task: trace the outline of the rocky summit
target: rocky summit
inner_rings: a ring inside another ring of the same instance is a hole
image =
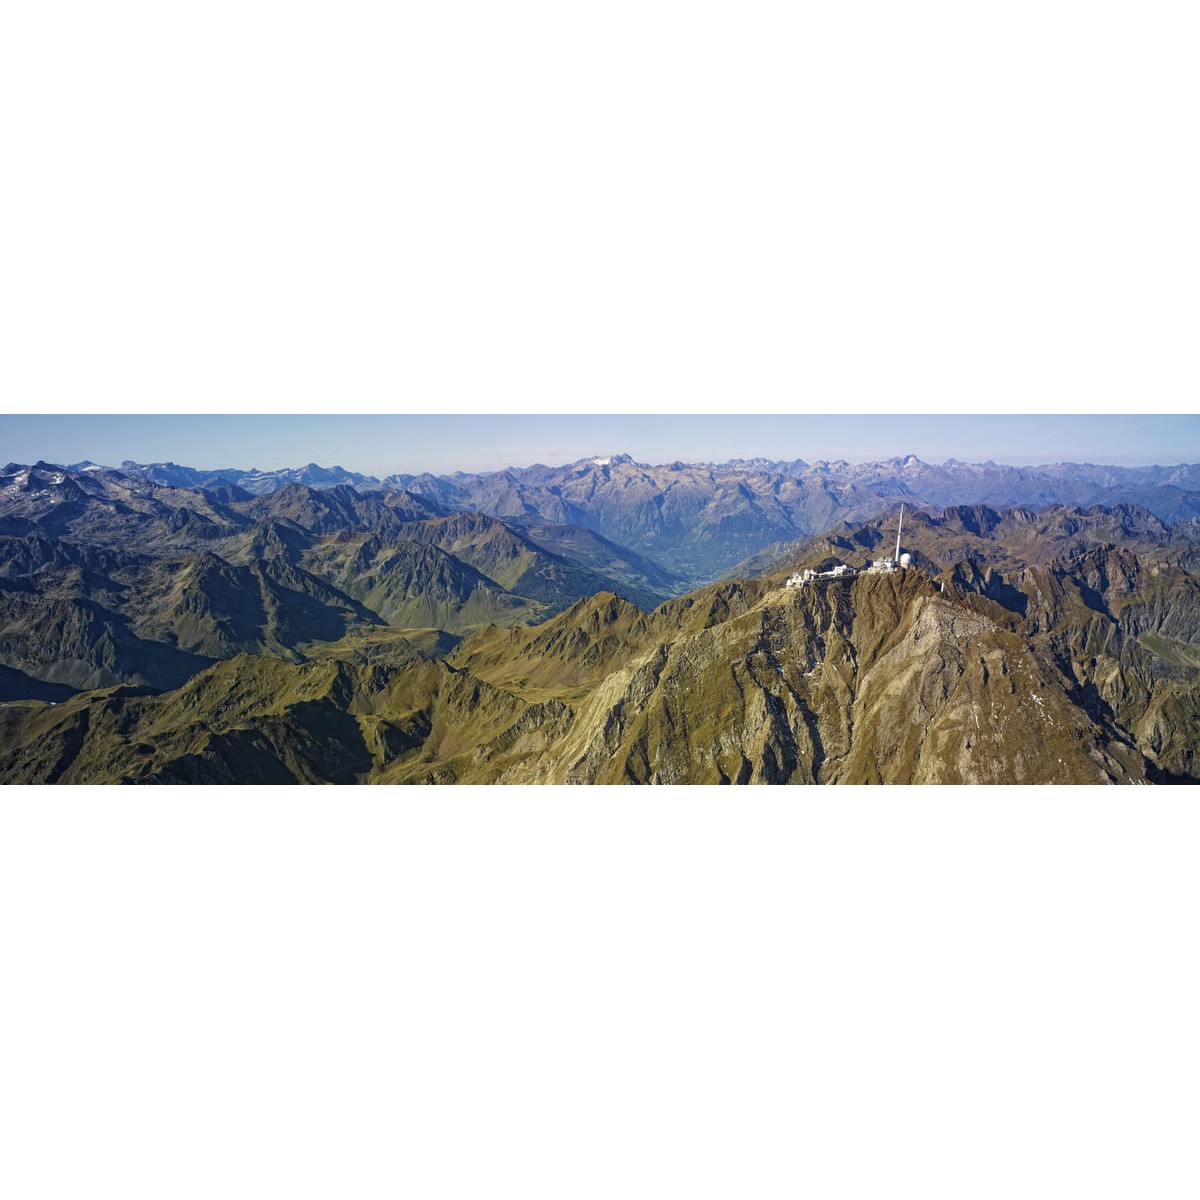
[[[653,469],[679,478],[669,487],[624,455],[566,467],[574,492],[557,475],[516,480],[485,496],[477,477],[458,476],[453,489],[416,478],[380,482],[314,466],[253,481],[243,472],[188,474],[190,469],[9,464],[0,475],[0,780],[7,783],[812,784],[1170,783],[1200,781],[1200,524],[1177,494],[1167,515],[1132,501],[1002,506],[905,502],[903,567],[892,560],[900,503],[877,496],[873,515],[831,521],[813,535],[770,540],[780,521],[753,522],[754,489],[745,480],[780,470],[779,463]],[[852,476],[856,505],[879,480],[836,464],[787,464],[798,490]],[[949,489],[956,468],[935,475],[906,459],[890,475]],[[1095,474],[1055,468],[1063,488],[1093,489]],[[1152,489],[1192,483],[1183,468],[1139,481]],[[706,539],[723,542],[720,553],[696,557],[696,529],[712,518]],[[636,548],[612,538],[643,512]],[[747,544],[756,549],[730,570],[728,556]],[[672,553],[654,556],[671,529],[678,533]]]

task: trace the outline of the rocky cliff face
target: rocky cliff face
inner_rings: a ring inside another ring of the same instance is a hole
[[[511,777],[584,782],[1090,782],[1143,777],[1140,755],[1114,732],[1102,730],[1069,698],[1065,677],[993,617],[911,572],[892,576],[866,576],[793,591],[726,586],[708,590],[686,609],[655,614],[636,632],[641,651],[618,665],[602,652],[603,638],[594,634],[573,658],[595,653],[598,671],[552,761],[523,765]],[[526,677],[510,658],[486,662],[475,639],[467,639],[452,657],[485,678],[503,678],[518,691],[546,671],[539,653],[526,656]],[[618,610],[607,624],[631,620]]]
[[[443,662],[408,657],[387,666],[328,661],[298,665],[254,656],[217,664],[174,692],[153,696],[123,689],[73,698],[55,708],[29,706],[0,709],[0,774],[9,781],[281,781],[679,783],[1125,782],[1145,779],[1145,762],[1126,734],[1097,720],[1072,698],[1069,678],[1006,624],[1004,610],[978,597],[942,591],[917,571],[788,591],[764,582],[718,585],[647,615],[612,594],[590,597],[538,628],[484,631],[463,641]]]
[[[997,618],[1057,669],[1073,699],[1104,727],[1119,727],[1147,757],[1152,777],[1162,780],[1197,780],[1194,747],[1200,745],[1200,725],[1194,717],[1200,705],[1200,582],[1194,573],[1200,558],[1200,539],[1192,522],[1172,525],[1133,505],[1085,509],[1056,507],[1037,513],[1022,509],[999,512],[984,507],[952,508],[940,514],[916,512],[905,517],[904,542],[918,564],[954,589],[993,600]],[[769,577],[778,579],[792,566],[816,566],[834,553],[856,563],[880,552],[895,537],[895,514],[865,526],[835,532],[795,547],[772,565],[785,567]]]

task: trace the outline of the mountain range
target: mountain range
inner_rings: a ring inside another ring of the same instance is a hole
[[[933,506],[985,504],[991,507],[1136,504],[1171,522],[1200,518],[1200,465],[1128,467],[1065,463],[1028,467],[948,461],[938,466],[909,455],[879,462],[736,460],[720,463],[644,464],[627,454],[596,456],[561,466],[536,465],[484,473],[394,474],[382,478],[314,465],[268,472],[232,470],[204,471],[169,463],[147,465],[125,462],[120,470],[151,482],[189,488],[234,487],[258,496],[292,484],[325,489],[347,484],[361,493],[397,490],[429,500],[448,510],[471,510],[508,521],[584,528],[653,561],[694,587],[710,581],[771,544],[820,533],[840,521],[868,519],[892,502],[924,503]],[[84,470],[100,470],[92,464],[76,464]]]
[[[371,477],[311,465],[294,472],[200,472],[174,465],[10,464],[0,472],[0,780],[15,782],[1183,782],[1200,780],[1200,468],[1012,467],[894,459],[877,464],[744,462],[650,466],[613,454],[569,464],[476,475]],[[892,548],[902,501],[908,570],[783,586],[791,572],[843,562],[860,569]]]
[[[293,483],[257,497],[227,484],[216,490],[154,484],[136,475],[98,469],[75,471],[40,463],[0,473],[0,655],[4,664],[34,679],[85,688],[124,683],[170,688],[215,659],[252,651],[300,660],[309,644],[334,641],[372,625],[433,628],[456,634],[486,624],[525,624],[561,610],[583,596],[610,589],[651,608],[678,586],[675,576],[585,530],[545,527],[537,543],[519,527],[480,513],[451,513],[431,501],[399,491],[361,495],[345,483],[321,490]]]

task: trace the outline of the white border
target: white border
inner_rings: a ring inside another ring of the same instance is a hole
[[[1192,851],[1200,826],[1193,795],[1075,789],[552,789],[310,790],[204,788],[161,795],[98,789],[15,789],[4,796],[0,867],[5,987],[2,1178],[10,1195],[239,1196],[781,1196],[1179,1196],[1193,1190],[1200,972],[1188,947],[1200,889]]]
[[[1199,159],[1190,150],[1200,103],[1195,6],[779,4],[513,4],[286,6],[260,0],[198,8],[50,0],[6,14],[0,61],[6,187],[0,199],[0,403],[6,411],[1176,411],[1196,410]],[[0,795],[2,1191],[17,1197],[699,1197],[1194,1197],[1197,1187],[1194,795],[1150,792],[667,792],[176,792],[148,797],[88,789]]]

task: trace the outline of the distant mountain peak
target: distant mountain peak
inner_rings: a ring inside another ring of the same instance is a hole
[[[606,455],[594,456],[584,461],[596,466],[606,466],[630,464],[634,462],[632,456],[626,453],[615,453]]]

